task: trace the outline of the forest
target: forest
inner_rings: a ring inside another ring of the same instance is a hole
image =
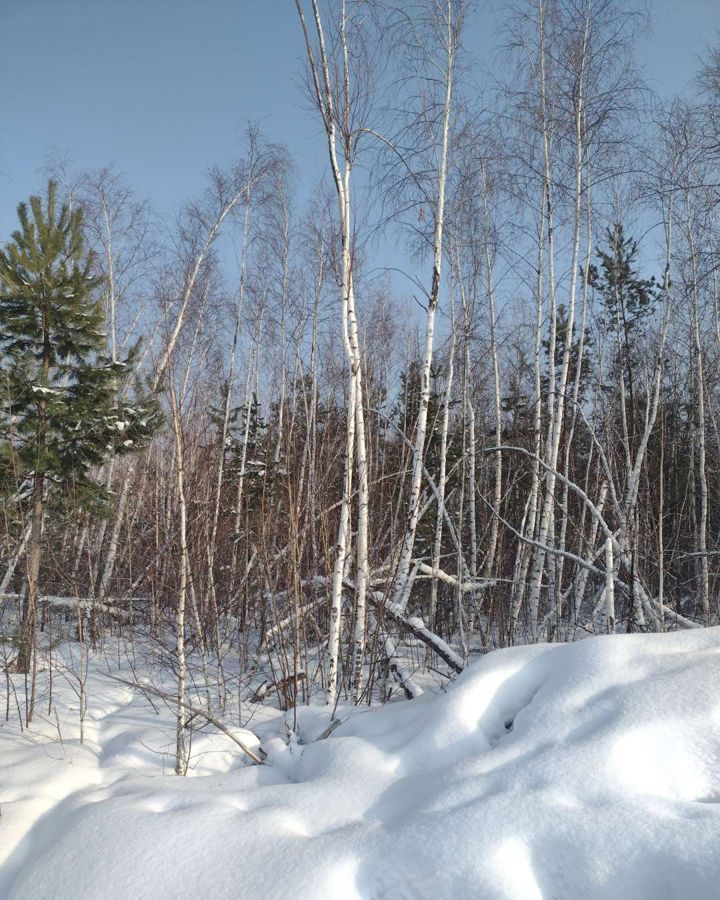
[[[203,195],[179,199],[176,218],[162,217],[121,173],[121,159],[88,172],[55,160],[39,175],[37,196],[18,199],[16,228],[0,251],[0,715],[13,742],[40,733],[59,744],[98,742],[93,717],[111,695],[132,696],[137,715],[164,718],[163,771],[192,775],[207,741],[243,772],[276,767],[292,780],[286,760],[301,747],[361,740],[358,712],[378,707],[383,729],[405,735],[422,712],[435,729],[423,751],[450,763],[473,737],[448,737],[478,703],[501,724],[476,719],[490,747],[522,736],[514,721],[545,695],[542,722],[592,702],[572,693],[579,678],[605,697],[611,670],[621,683],[655,673],[623,714],[637,721],[666,704],[670,723],[712,721],[704,762],[669,754],[681,770],[717,782],[708,762],[720,749],[716,700],[720,569],[720,50],[709,44],[688,96],[661,100],[645,82],[635,54],[653,14],[631,0],[518,0],[502,5],[498,49],[489,60],[475,56],[483,12],[467,0],[293,0],[276,13],[294,19],[297,39],[297,101],[312,118],[325,175],[304,194],[293,150],[248,122],[234,162],[209,168]],[[398,885],[354,872],[354,895],[343,881],[274,885],[250,879],[239,893],[224,884],[149,890],[116,887],[112,897],[659,897],[651,880],[502,882],[524,871],[510,842],[499,875],[412,880],[399,869]],[[709,806],[690,852],[667,849],[695,869],[671,876],[668,897],[712,897],[718,869],[711,848],[720,826]],[[62,896],[53,880],[23,882],[22,865],[0,894],[20,898]],[[569,757],[546,777],[571,780],[600,757]],[[636,782],[660,758],[652,741],[638,750]],[[719,785],[694,789],[692,801],[718,804]],[[346,764],[358,773],[371,764],[348,744]],[[681,652],[695,677],[670,665]],[[498,681],[526,665],[511,689]],[[634,834],[641,854],[655,845]]]

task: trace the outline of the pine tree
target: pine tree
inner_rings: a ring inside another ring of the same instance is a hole
[[[640,277],[637,266],[638,244],[633,238],[626,238],[622,224],[616,223],[606,234],[606,248],[596,250],[600,266],[590,265],[588,275],[590,284],[599,293],[604,309],[605,326],[619,329],[626,356],[630,356],[634,349],[642,326],[652,314],[658,300],[659,289],[655,277],[647,279]]]
[[[22,609],[17,670],[28,673],[35,644],[35,619],[42,554],[43,520],[50,511],[65,506],[102,504],[104,492],[92,474],[112,454],[134,450],[151,434],[158,420],[156,405],[136,391],[136,402],[121,402],[132,373],[137,347],[124,360],[114,361],[107,355],[100,291],[102,278],[95,273],[95,255],[85,247],[82,208],[59,203],[57,184],[50,180],[45,201],[36,196],[18,206],[19,227],[0,254],[0,343],[3,391],[0,409],[4,434],[0,434],[0,477],[3,489],[13,491],[13,499],[32,526],[26,554],[27,591]]]
[[[634,435],[637,400],[634,378],[634,359],[637,354],[643,326],[649,321],[658,302],[660,291],[655,277],[648,279],[640,277],[638,269],[638,244],[633,238],[626,238],[622,224],[616,223],[606,234],[606,249],[599,248],[597,254],[600,266],[590,265],[588,273],[589,282],[602,300],[604,326],[615,331],[616,345],[614,360],[615,375],[624,379],[627,386],[631,436],[631,451],[634,444]]]

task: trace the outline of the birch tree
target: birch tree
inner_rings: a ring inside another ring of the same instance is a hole
[[[415,39],[412,51],[420,56],[415,63],[429,67],[428,82],[436,88],[428,91],[429,103],[424,92],[420,97],[419,121],[429,137],[429,152],[437,161],[429,189],[423,192],[432,220],[432,265],[429,287],[426,293],[427,303],[424,344],[420,373],[420,398],[412,456],[412,468],[406,514],[406,526],[394,581],[392,603],[402,609],[409,598],[408,584],[420,511],[420,495],[423,478],[423,468],[435,335],[435,322],[441,293],[444,243],[445,211],[453,105],[453,94],[456,60],[460,39],[463,12],[461,4],[448,0],[441,5],[433,5],[411,25]]]
[[[356,583],[353,671],[356,699],[359,695],[365,642],[366,614],[366,598],[369,576],[368,538],[369,486],[363,393],[363,378],[354,284],[351,178],[361,136],[364,129],[368,91],[367,56],[351,52],[350,42],[360,26],[349,13],[346,0],[341,0],[332,46],[337,48],[337,54],[330,56],[318,0],[311,0],[311,14],[315,33],[313,38],[300,0],[295,0],[304,38],[310,77],[311,96],[325,128],[330,169],[337,197],[341,237],[340,285],[341,293],[341,334],[349,371],[347,392],[348,402],[345,461],[345,473],[332,586],[329,649],[328,705],[335,705],[338,690],[343,583],[348,554],[353,476],[353,463],[357,464],[358,502],[356,552]]]

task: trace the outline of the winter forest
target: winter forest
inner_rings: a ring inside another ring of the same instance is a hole
[[[49,157],[33,197],[22,197],[0,253],[0,898],[516,898],[716,898],[720,874],[720,427],[720,41],[708,26],[690,97],[659,98],[645,80],[635,52],[652,24],[653,10],[630,0],[519,0],[495,5],[497,48],[478,60],[474,40],[486,10],[470,0],[287,0],[274,14],[294,20],[296,102],[311,120],[324,174],[303,194],[293,147],[249,121],[235,147],[207,151],[206,188],[165,217],[122,175],[122,153],[89,171]]]

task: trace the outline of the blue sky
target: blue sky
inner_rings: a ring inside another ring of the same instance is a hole
[[[166,215],[202,189],[206,168],[241,154],[244,123],[257,120],[268,138],[288,145],[302,171],[300,198],[305,197],[325,167],[325,149],[318,123],[306,108],[298,86],[303,48],[293,0],[1,0],[3,41],[0,65],[4,125],[0,131],[0,240],[14,226],[16,202],[43,188],[42,168],[49,155],[64,158],[76,169],[96,168],[113,162],[140,196],[148,198]],[[651,85],[663,95],[688,90],[702,49],[715,38],[720,22],[720,0],[653,0],[653,31],[640,46],[638,55]],[[490,59],[497,42],[496,23],[504,2],[481,2],[470,37],[479,55]]]
[[[287,0],[11,0],[0,0],[4,9],[2,67],[4,126],[0,131],[0,234],[6,235],[17,202],[43,185],[42,167],[49,152],[66,158],[77,168],[94,168],[113,162],[141,196],[148,196],[165,212],[200,191],[208,167],[239,155],[246,120],[258,121],[270,139],[286,142],[310,166],[319,171],[324,149],[316,123],[304,108],[297,84],[302,47],[294,6]]]

